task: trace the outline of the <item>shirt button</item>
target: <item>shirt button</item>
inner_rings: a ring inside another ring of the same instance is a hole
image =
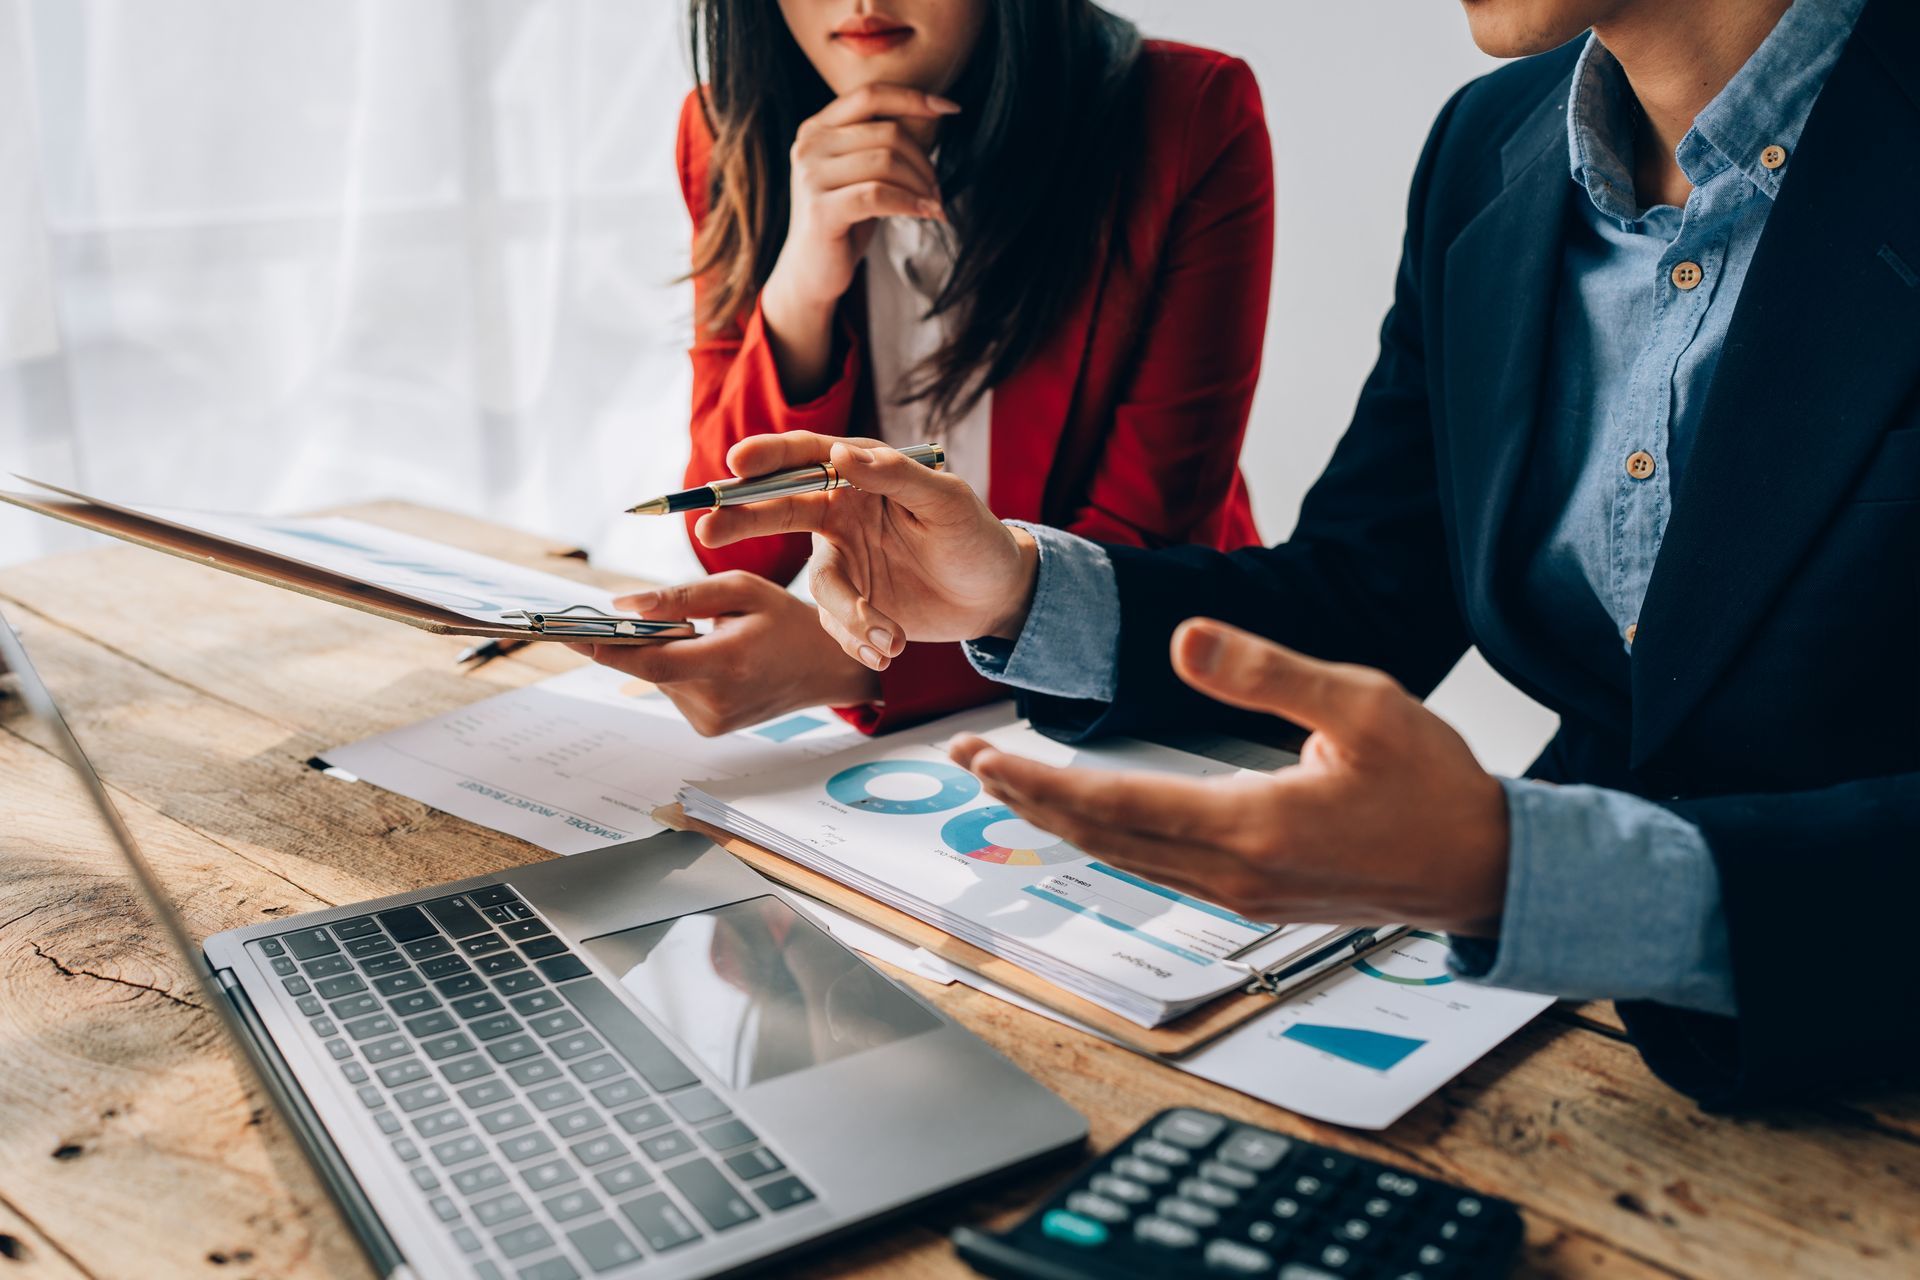
[[[1647,452],[1643,450],[1632,453],[1626,460],[1625,469],[1627,474],[1636,481],[1644,481],[1654,474],[1656,468],[1655,459]]]
[[[1787,158],[1787,151],[1777,144],[1768,146],[1761,151],[1760,160],[1763,167],[1769,170],[1776,170],[1783,166]]]
[[[1637,622],[1628,625],[1625,630],[1624,634],[1626,642],[1630,646],[1634,643],[1637,633]]]
[[[1674,286],[1684,291],[1693,289],[1700,283],[1703,277],[1702,270],[1698,264],[1691,261],[1683,261],[1674,265],[1670,273],[1670,278]]]

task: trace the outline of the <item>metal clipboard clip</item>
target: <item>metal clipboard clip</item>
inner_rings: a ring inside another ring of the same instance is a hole
[[[1403,924],[1350,930],[1305,955],[1279,961],[1262,970],[1229,958],[1220,962],[1242,968],[1251,978],[1244,990],[1249,995],[1265,994],[1275,999],[1292,994],[1321,977],[1358,961],[1408,934],[1411,929]]]
[[[670,637],[693,636],[695,632],[691,624],[683,621],[639,619],[631,616],[604,613],[590,606],[577,605],[550,611],[514,611],[501,614],[502,622],[523,621],[530,630],[541,634],[588,637]]]

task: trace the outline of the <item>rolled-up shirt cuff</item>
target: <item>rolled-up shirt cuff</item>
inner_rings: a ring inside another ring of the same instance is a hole
[[[1700,829],[1667,809],[1624,792],[1503,779],[1510,823],[1508,879],[1499,939],[1455,938],[1450,963],[1457,974],[1486,984],[1580,999],[1642,999],[1731,1017],[1735,1012],[1731,961],[1717,870]]]
[[[987,637],[966,643],[964,652],[975,669],[988,678],[1023,690],[1069,699],[1111,702],[1115,692],[1120,608],[1117,584],[1107,552],[1095,542],[1046,526],[1007,521],[1033,535],[1039,551],[1034,595],[1023,630],[1013,643]]]

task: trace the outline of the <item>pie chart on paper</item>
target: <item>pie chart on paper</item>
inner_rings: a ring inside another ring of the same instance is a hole
[[[1046,835],[1017,817],[1007,806],[996,804],[964,812],[949,820],[942,828],[941,838],[953,850],[971,859],[1004,865],[1035,866],[1075,861],[1085,856],[1075,846]],[[1013,843],[996,843],[995,834],[1003,839]]]

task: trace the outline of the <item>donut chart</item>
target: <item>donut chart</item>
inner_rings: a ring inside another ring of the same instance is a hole
[[[1381,965],[1376,965],[1372,959],[1364,959],[1357,962],[1354,967],[1361,973],[1378,980],[1405,986],[1436,986],[1450,983],[1454,980],[1452,974],[1444,970],[1437,974],[1423,975],[1390,972],[1380,966],[1389,962],[1387,953],[1380,956]],[[1441,935],[1425,930],[1411,930],[1407,936],[1442,943],[1446,941]]]
[[[877,814],[901,816],[931,814],[958,807],[979,795],[979,783],[972,775],[956,766],[935,761],[879,760],[855,765],[833,775],[826,783],[826,792],[834,800],[849,807]],[[869,784],[877,777],[908,775],[931,780],[938,787],[932,794],[912,799],[896,799],[873,794]]]
[[[1006,865],[1036,866],[1072,861],[1084,857],[1079,849],[1061,840],[1040,848],[1011,848],[993,843],[985,835],[991,825],[1018,817],[1007,806],[995,804],[956,815],[943,826],[940,836],[950,848],[966,857],[981,861]]]

